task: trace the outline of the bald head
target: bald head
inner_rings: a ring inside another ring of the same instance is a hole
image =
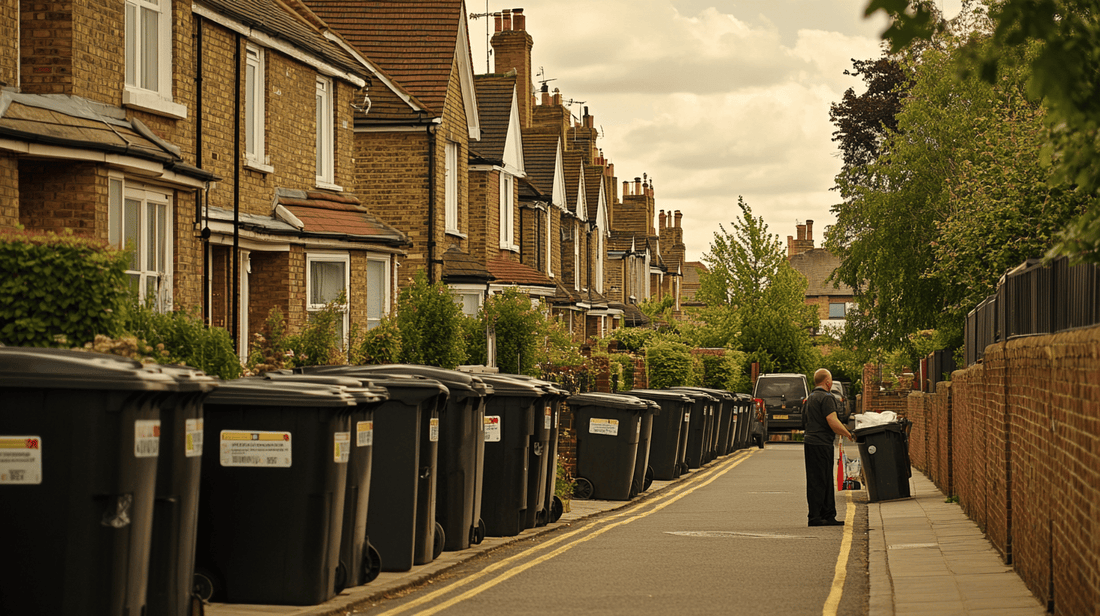
[[[814,383],[815,387],[819,387],[819,386],[827,388],[831,384],[832,380],[831,373],[827,369],[821,368],[814,373]],[[826,385],[826,383],[830,384]]]

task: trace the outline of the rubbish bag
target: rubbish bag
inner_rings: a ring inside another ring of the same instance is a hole
[[[897,416],[895,412],[891,411],[885,411],[883,412],[873,412],[854,415],[856,430],[863,428],[875,426],[893,422],[897,420]]]

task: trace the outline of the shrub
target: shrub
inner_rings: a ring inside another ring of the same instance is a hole
[[[358,329],[356,325],[352,326],[349,345],[349,363],[356,365],[383,364],[392,364],[400,361],[401,351],[401,333],[394,315],[388,315],[380,321],[378,326],[365,332],[362,336],[362,341],[358,342]]]
[[[531,299],[514,288],[508,288],[502,293],[488,297],[483,310],[483,322],[488,326],[492,327],[496,337],[496,365],[503,373],[533,375],[537,374],[536,363],[538,356],[539,330],[543,320],[542,314],[532,306]]]
[[[421,270],[417,274],[412,285],[402,290],[399,296],[397,311],[397,324],[401,334],[401,361],[405,363],[429,365],[452,369],[466,361],[466,343],[464,334],[465,318],[447,286],[439,282],[428,284],[425,272]]]
[[[650,388],[659,389],[680,386],[687,386],[692,384],[694,363],[692,355],[688,347],[682,344],[670,342],[664,342],[646,346],[646,360],[649,384]]]
[[[0,342],[10,345],[40,347],[82,345],[93,340],[96,335],[119,336],[122,332],[119,313],[125,304],[128,286],[125,271],[131,253],[111,248],[96,240],[69,235],[37,234],[20,231],[0,231]]]
[[[610,356],[611,362],[612,370],[618,373],[619,379],[619,384],[618,391],[628,391],[634,388],[634,376],[635,364],[633,356],[625,354],[613,354]]]
[[[645,328],[623,327],[612,332],[610,337],[618,341],[623,349],[636,353],[642,352],[647,343],[656,335],[655,330]]]
[[[228,331],[221,328],[207,327],[198,313],[179,310],[166,313],[159,313],[137,301],[132,295],[123,313],[123,328],[137,343],[139,351],[161,364],[183,364],[225,379],[235,379],[241,375],[242,368]],[[101,350],[106,341],[98,338],[92,350]]]
[[[342,293],[339,297],[326,305],[321,311],[311,312],[300,333],[287,339],[286,343],[293,352],[292,365],[297,366],[334,365],[345,364],[347,359],[343,349],[343,343],[337,325],[342,320],[346,304],[346,297]]]
[[[736,391],[743,370],[744,353],[726,350],[722,355],[700,354],[704,369],[702,382],[704,387],[732,391]]]

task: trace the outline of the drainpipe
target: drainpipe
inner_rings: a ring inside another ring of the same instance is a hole
[[[195,80],[196,88],[196,165],[199,169],[203,169],[203,137],[204,127],[203,120],[204,116],[203,97],[203,18],[199,15],[195,15],[197,30],[196,38],[197,56]],[[209,244],[208,239],[210,235],[208,226],[203,219],[203,209],[201,200],[197,200],[196,207],[196,223],[204,223],[201,231],[202,259],[202,281],[201,296],[202,316],[204,324],[209,325],[211,321],[210,308],[207,298],[207,290],[209,286]],[[210,186],[207,182],[204,192],[208,212]]]
[[[426,129],[428,144],[427,150],[428,160],[428,228],[427,255],[428,259],[427,268],[427,276],[429,284],[434,284],[435,280],[434,276],[435,252],[436,243],[435,238],[435,204],[436,200],[435,189],[435,164],[434,153],[436,142],[435,125],[429,124]]]
[[[233,208],[232,293],[232,328],[234,349],[240,354],[239,330],[239,285],[239,237],[241,142],[240,136],[241,112],[240,96],[241,70],[241,35],[236,32],[234,60],[235,65],[234,98],[234,175]]]

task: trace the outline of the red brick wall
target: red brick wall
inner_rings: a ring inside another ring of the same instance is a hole
[[[927,442],[928,429],[927,424],[927,415],[928,397],[920,392],[914,392],[907,399],[907,415],[913,425],[910,431],[908,442],[910,461],[913,466],[923,472],[928,473]]]
[[[1053,335],[1023,338],[986,348],[984,363],[954,373],[950,385],[942,382],[936,394],[910,396],[910,411],[931,405],[936,422],[915,422],[910,452],[916,466],[920,458],[918,434],[923,424],[933,426],[928,432],[928,456],[942,483],[958,494],[962,509],[980,526],[1006,563],[1010,563],[1039,600],[1053,607],[1054,614],[1095,614],[1100,601],[1100,450],[1096,446],[1100,432],[1100,326]]]

